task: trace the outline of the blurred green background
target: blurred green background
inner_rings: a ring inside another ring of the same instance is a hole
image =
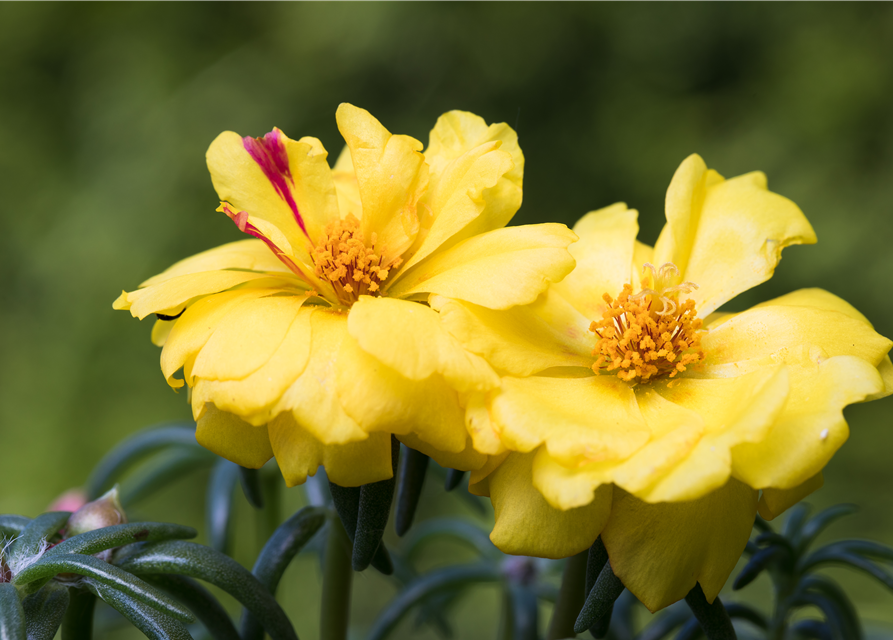
[[[854,303],[886,336],[893,336],[893,5],[887,4],[360,4],[1,4],[0,11],[0,510],[35,515],[63,490],[82,483],[91,467],[114,443],[147,424],[190,417],[185,397],[169,390],[158,368],[159,351],[149,342],[150,327],[110,308],[113,298],[181,258],[241,236],[221,213],[204,164],[204,150],[222,129],[258,136],[277,126],[293,137],[316,135],[334,155],[341,149],[333,114],[342,100],[367,108],[393,131],[423,139],[439,114],[461,108],[516,127],[526,157],[525,198],[516,223],[558,221],[571,224],[585,212],[621,200],[640,211],[643,241],[653,242],[663,222],[663,195],[678,162],[694,151],[725,176],[763,169],[772,189],[798,202],[817,230],[819,245],[788,249],[774,279],[735,301],[735,309],[800,287],[821,286]],[[853,500],[863,511],[836,531],[893,543],[892,398],[846,410],[854,434],[826,470],[826,487],[810,500],[818,506]],[[166,513],[159,498],[154,517],[201,522],[201,481],[192,479],[164,495],[177,498],[174,510]],[[865,616],[893,621],[891,596],[861,577],[849,586]],[[314,603],[305,601],[298,632],[311,639],[315,633]],[[359,625],[369,621],[377,604],[363,601]]]

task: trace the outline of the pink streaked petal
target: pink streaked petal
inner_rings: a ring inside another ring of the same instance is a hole
[[[305,224],[292,194],[291,187],[294,183],[289,164],[288,153],[282,141],[281,132],[276,128],[261,138],[253,138],[249,136],[243,138],[243,145],[245,149],[262,170],[278,194],[290,207],[297,222],[304,234],[308,236]]]
[[[228,203],[222,202],[218,210],[224,212],[228,217],[234,221],[239,230],[263,241],[278,259],[284,263],[291,271],[309,283],[313,281],[305,275],[298,265],[273,242],[268,238],[255,226],[248,221],[249,216],[246,211],[235,212]]]

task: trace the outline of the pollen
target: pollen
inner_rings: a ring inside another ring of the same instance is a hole
[[[349,306],[358,300],[361,295],[381,295],[382,284],[388,276],[390,270],[398,266],[403,261],[399,257],[388,262],[383,257],[383,247],[378,246],[377,235],[373,233],[371,239],[371,248],[364,240],[358,219],[350,213],[345,219],[329,223],[324,230],[323,241],[315,246],[311,252],[317,276],[330,284],[339,303]]]
[[[590,328],[598,338],[592,354],[597,359],[591,367],[597,375],[603,372],[615,372],[619,378],[627,382],[644,382],[666,377],[673,378],[705,359],[700,346],[702,321],[697,316],[692,299],[679,303],[679,295],[697,289],[697,285],[691,282],[679,283],[679,269],[670,262],[658,269],[646,262],[641,291],[633,295],[632,284],[626,284],[615,300],[607,292],[603,297],[607,307],[600,321],[592,321]]]

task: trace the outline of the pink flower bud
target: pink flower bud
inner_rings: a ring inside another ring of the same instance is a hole
[[[56,498],[49,506],[46,511],[50,512],[55,511],[68,511],[75,512],[87,503],[87,493],[81,488],[73,488],[65,492]]]

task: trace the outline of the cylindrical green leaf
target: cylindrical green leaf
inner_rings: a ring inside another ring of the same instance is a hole
[[[587,556],[586,579],[586,585],[585,592],[588,597],[599,576],[608,560],[608,553],[599,535],[592,545]]]
[[[586,599],[574,625],[574,633],[582,633],[586,630],[594,627],[593,634],[596,638],[603,637],[607,630],[614,603],[624,590],[624,586],[618,577],[613,573],[610,562],[606,562],[603,567]],[[604,621],[605,616],[609,621]]]
[[[19,596],[18,591],[11,583],[0,583],[0,640],[26,640],[25,614]]]
[[[182,576],[169,574],[143,576],[146,581],[160,588],[186,606],[192,611],[195,616],[205,627],[213,640],[240,640],[240,636],[226,611],[216,598],[206,589],[193,579]]]
[[[214,466],[210,477],[206,494],[206,501],[205,523],[210,545],[214,549],[223,553],[227,553],[229,548],[231,525],[231,517],[234,501],[234,491],[240,475],[239,465],[221,458]]]
[[[736,640],[737,637],[728,614],[717,596],[712,603],[707,603],[704,592],[698,582],[693,589],[686,595],[685,600],[697,620],[700,624],[708,640]]]
[[[102,583],[87,579],[86,584],[100,598],[119,612],[151,640],[192,640],[192,636],[181,622],[176,620],[132,597]]]
[[[93,555],[105,550],[138,542],[152,542],[161,540],[194,538],[197,534],[196,530],[190,527],[175,524],[146,522],[114,525],[76,535],[61,542],[46,552],[43,557],[50,557],[66,554],[74,554]]]
[[[407,447],[403,453],[399,463],[398,475],[397,502],[395,517],[395,528],[397,535],[402,537],[410,528],[420,499],[430,459],[427,455]]]
[[[428,543],[441,538],[451,538],[469,545],[483,556],[498,555],[496,548],[490,540],[486,531],[474,524],[453,518],[434,518],[423,522],[414,527],[401,546],[402,554],[407,559],[413,559]]]
[[[25,527],[20,536],[9,548],[9,557],[16,557],[33,556],[39,552],[47,539],[54,535],[63,527],[70,517],[71,512],[51,512],[42,514],[34,519]]]
[[[293,627],[279,605],[257,578],[236,562],[227,556],[208,547],[184,541],[167,541],[147,545],[122,559],[120,567],[136,575],[177,574],[200,579],[209,582],[231,594],[260,620],[273,640],[298,640]]]
[[[185,622],[194,622],[192,615],[180,605],[158,590],[126,571],[92,556],[77,554],[66,554],[42,558],[29,566],[15,576],[13,582],[18,585],[25,585],[61,573],[73,573],[90,578],[94,581],[116,589],[129,596]]]
[[[447,469],[444,487],[447,492],[453,491],[463,480],[467,472],[454,469]]]
[[[271,594],[275,595],[280,580],[286,568],[291,561],[326,522],[328,509],[320,507],[305,507],[279,526],[263,548],[253,568],[252,572]],[[245,612],[242,622],[242,638],[262,638],[262,627],[254,616]]]
[[[68,588],[56,582],[50,582],[37,592],[25,598],[22,603],[25,615],[27,636],[28,640],[53,640],[62,622],[70,601]]]
[[[838,504],[825,509],[812,518],[802,527],[797,543],[800,550],[805,550],[825,528],[835,521],[841,518],[854,513],[858,510],[858,506],[854,504]]]
[[[425,574],[406,586],[389,604],[377,619],[368,635],[366,640],[381,640],[389,635],[396,627],[400,621],[413,607],[433,594],[443,590],[463,587],[471,584],[498,581],[501,577],[497,568],[489,564],[475,563],[476,564],[452,566]]]
[[[13,538],[19,536],[32,520],[20,515],[5,514],[7,515],[0,515],[0,537]]]
[[[172,446],[200,447],[195,440],[195,430],[193,426],[177,425],[162,427],[152,427],[137,433],[122,442],[106,455],[94,469],[87,483],[87,493],[91,500],[98,498],[117,478],[127,468],[154,452]]]
[[[400,442],[392,435],[391,459],[393,476],[389,479],[367,484],[361,487],[356,531],[353,543],[352,565],[355,571],[363,571],[369,566],[382,543],[382,539],[390,513],[396,484],[396,475],[400,449]],[[375,567],[386,573],[391,573],[393,569],[391,565],[386,572],[383,567]]]
[[[213,464],[218,458],[212,452],[197,445],[174,448],[158,456],[160,460],[144,473],[134,480],[126,483],[122,490],[121,501],[125,508],[156,492],[194,470]]]
[[[240,479],[243,492],[250,505],[257,509],[263,508],[264,504],[263,492],[261,484],[259,470],[246,468],[239,466],[240,475]]]

